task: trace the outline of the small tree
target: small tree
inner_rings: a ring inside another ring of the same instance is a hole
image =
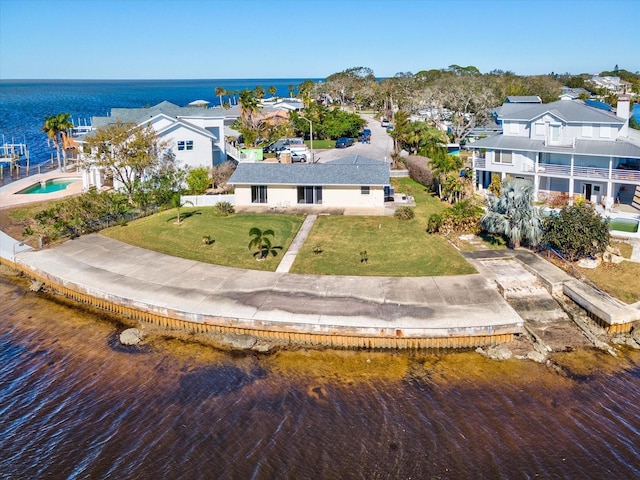
[[[517,248],[523,243],[533,246],[538,244],[542,235],[542,228],[537,209],[533,206],[533,184],[527,180],[512,178],[508,178],[503,183],[499,198],[491,193],[487,198],[488,210],[481,220],[481,226],[490,233],[501,234],[508,238],[512,247]]]
[[[557,216],[548,217],[544,222],[543,243],[560,251],[569,261],[575,261],[583,257],[596,255],[604,252],[610,241],[609,223],[608,219],[603,221],[602,217],[589,207],[584,204],[579,204],[563,208]]]
[[[491,176],[491,182],[489,186],[488,187],[488,191],[494,195],[499,197],[502,183],[501,179],[500,174],[494,172]]]
[[[203,166],[201,167],[197,167],[190,170],[187,176],[186,182],[187,182],[189,193],[193,195],[200,195],[204,194],[211,184],[210,172],[208,168]]]
[[[254,226],[249,232],[251,239],[248,245],[248,250],[257,249],[254,255],[258,261],[266,259],[270,252],[275,257],[277,254],[276,250],[272,245],[272,240],[268,237],[274,237],[275,235],[274,231],[270,229],[262,230]]]
[[[177,219],[176,224],[179,225],[181,224],[181,208],[187,205],[193,205],[193,203],[189,201],[185,201],[183,202],[181,198],[181,194],[178,192],[172,196],[171,201],[171,206],[177,210]]]

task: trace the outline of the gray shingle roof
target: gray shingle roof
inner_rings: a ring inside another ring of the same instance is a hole
[[[381,161],[376,164],[290,164],[268,163],[240,163],[227,183],[234,185],[312,185],[372,186],[377,185],[384,186],[389,184],[389,166]]]
[[[534,104],[538,104],[542,103],[542,102],[539,96],[507,96],[506,98],[506,102],[511,103],[521,103]]]
[[[206,109],[198,106],[186,107],[180,107],[168,101],[164,101],[152,107],[136,108],[112,108],[109,117],[93,117],[91,123],[94,128],[106,125],[120,121],[124,123],[133,123],[138,124],[162,114],[175,118],[182,117],[225,117],[224,110],[217,108]]]
[[[574,147],[569,147],[545,146],[543,140],[533,140],[527,137],[507,136],[501,134],[483,139],[467,145],[467,148],[471,148],[475,149],[484,148],[498,150],[507,150],[584,155],[594,156],[626,158],[636,158],[640,159],[640,146],[634,144],[620,139],[613,141],[583,140],[577,139]]]
[[[541,104],[537,105],[529,104],[504,104],[499,108],[498,115],[500,120],[526,121],[530,122],[541,116],[547,112],[569,123],[594,123],[621,124],[625,121],[610,112],[588,106],[581,101],[565,100],[561,100],[547,104]]]
[[[325,162],[325,164],[336,165],[358,164],[361,165],[370,165],[385,164],[379,160],[374,159],[367,157],[359,155],[355,155],[337,159],[330,161]]]

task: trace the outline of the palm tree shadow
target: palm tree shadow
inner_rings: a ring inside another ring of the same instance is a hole
[[[278,257],[278,252],[279,250],[283,250],[283,246],[272,246],[268,249],[264,248],[255,252],[253,255],[256,259],[262,260],[266,260],[268,258],[269,254],[274,257]]]
[[[179,216],[180,218],[180,223],[181,223],[185,220],[195,215],[202,215],[202,212],[198,210],[194,211],[184,212],[181,212]],[[168,223],[177,221],[178,217],[178,215],[176,215],[171,217],[167,218],[166,222]]]

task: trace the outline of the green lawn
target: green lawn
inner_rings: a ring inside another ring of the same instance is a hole
[[[417,276],[467,274],[476,272],[453,247],[439,236],[429,235],[425,232],[428,215],[444,208],[442,204],[426,192],[424,188],[408,179],[393,180],[397,192],[409,193],[416,198],[416,219],[404,221],[391,217],[373,216],[319,216],[291,271],[298,273],[349,275]],[[216,217],[213,207],[181,208],[182,224],[176,225],[176,210],[170,210],[121,226],[113,227],[102,232],[106,236],[144,248],[175,256],[221,265],[260,270],[275,271],[280,260],[302,224],[304,217],[299,215],[267,214],[235,214],[228,217]],[[249,230],[254,227],[275,230],[276,236],[272,245],[283,247],[276,257],[270,257],[265,261],[257,262],[247,247],[250,239]],[[202,239],[208,235],[214,242],[210,245],[204,245]],[[313,253],[318,244],[323,253]],[[366,262],[361,261],[364,250],[367,258]]]
[[[316,222],[308,238],[297,257],[292,269],[296,273],[347,275],[419,276],[453,275],[475,273],[475,269],[452,247],[440,236],[428,235],[425,231],[429,214],[441,212],[446,207],[437,199],[432,197],[422,186],[407,178],[393,179],[393,184],[397,193],[409,193],[416,199],[415,216],[413,220],[403,221],[392,217],[320,216]],[[367,262],[363,262],[361,252],[366,251]],[[314,247],[319,247],[323,252],[314,253]]]
[[[443,238],[425,233],[418,220],[403,221],[390,217],[327,216],[318,218],[308,238],[297,257],[292,269],[292,273],[346,275],[413,276],[452,275],[475,273],[475,271],[458,252],[447,243]],[[367,262],[363,262],[361,252],[366,251]],[[313,253],[316,246],[321,249],[322,253]]]
[[[176,210],[172,209],[122,226],[113,227],[100,232],[107,236],[136,246],[174,256],[215,264],[257,270],[275,271],[283,255],[298,231],[304,219],[302,215],[262,214],[236,214],[226,217],[217,217],[212,207],[181,208],[182,224],[176,225]],[[250,240],[249,231],[253,226],[262,230],[271,229],[276,233],[271,244],[281,247],[276,257],[270,256],[266,261],[257,262],[253,256],[254,252],[247,249]],[[210,245],[203,244],[203,236],[210,236],[212,241]]]

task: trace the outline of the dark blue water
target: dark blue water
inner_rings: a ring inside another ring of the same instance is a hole
[[[640,104],[635,104],[632,109],[632,115],[639,124],[640,122]]]
[[[0,133],[5,139],[1,142],[26,143],[29,147],[31,163],[36,164],[50,160],[53,149],[47,145],[47,137],[41,130],[45,117],[63,112],[71,114],[75,125],[80,125],[89,121],[92,116],[107,116],[113,107],[129,108],[151,106],[166,100],[180,106],[185,106],[195,100],[208,100],[211,106],[220,105],[220,99],[215,93],[216,87],[222,87],[228,91],[240,91],[246,88],[253,89],[259,84],[267,90],[271,85],[277,88],[277,96],[290,97],[289,85],[293,85],[296,93],[298,86],[306,79],[213,79],[211,80],[148,80],[140,81],[124,80],[120,81],[80,80],[0,80]],[[222,98],[223,102],[229,101],[229,95]],[[271,97],[267,91],[266,98]]]

